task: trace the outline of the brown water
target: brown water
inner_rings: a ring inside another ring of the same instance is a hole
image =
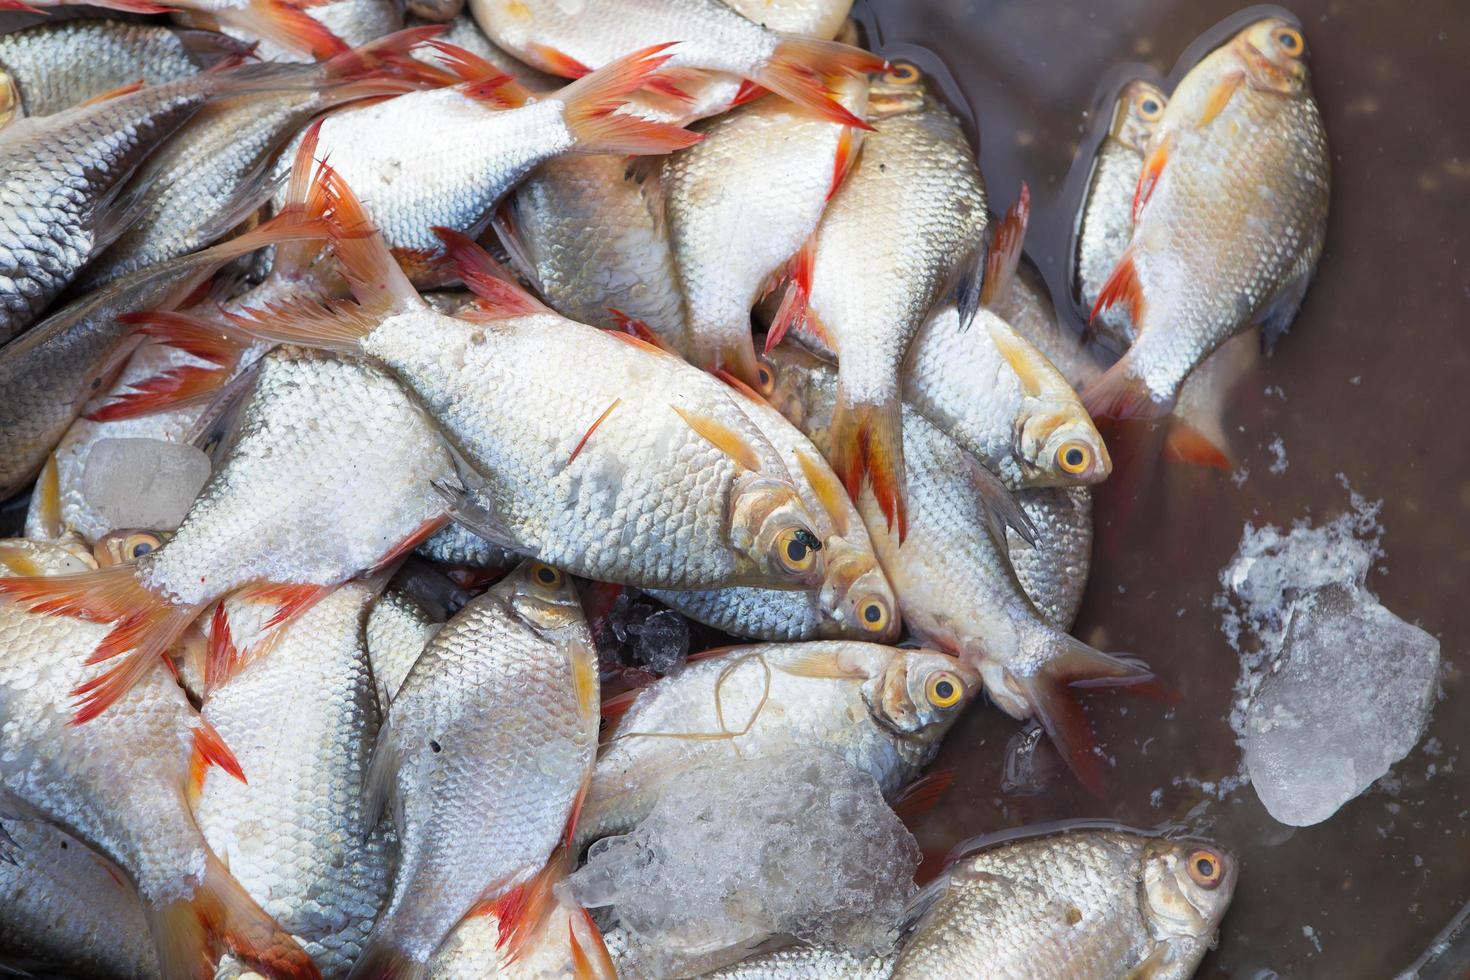
[[[957,769],[956,788],[919,828],[920,844],[940,851],[972,835],[1042,820],[1100,816],[1140,826],[1179,822],[1222,841],[1242,862],[1240,884],[1218,948],[1200,969],[1200,977],[1389,977],[1410,966],[1470,898],[1470,715],[1461,705],[1470,688],[1470,398],[1470,340],[1464,315],[1470,300],[1470,116],[1460,103],[1470,91],[1470,9],[1460,0],[1388,4],[1302,0],[1297,6],[1333,151],[1332,209],[1326,249],[1307,300],[1290,333],[1237,397],[1231,431],[1248,477],[1239,487],[1227,475],[1168,465],[1149,475],[1136,495],[1101,494],[1095,568],[1076,631],[1095,645],[1142,655],[1183,694],[1176,707],[1127,696],[1090,695],[1089,712],[1113,765],[1107,802],[1092,800],[1060,773],[1035,796],[1003,790],[1005,751],[1018,726],[993,708],[973,711],[947,739],[939,764]],[[1394,768],[1395,794],[1376,786],[1315,828],[1294,829],[1274,823],[1248,786],[1220,798],[1197,787],[1235,774],[1240,756],[1227,720],[1239,660],[1222,636],[1212,600],[1246,522],[1325,521],[1348,506],[1338,473],[1369,499],[1383,498],[1384,550],[1371,586],[1390,610],[1441,638],[1444,694],[1428,727],[1440,755],[1418,749]],[[982,165],[996,209],[1005,207],[1024,178],[1032,188],[1033,214],[1028,250],[1061,298],[1073,216],[1067,177],[1100,79],[1122,62],[1140,62],[1164,76],[1194,39],[1240,9],[1225,0],[871,0],[858,10],[877,25],[885,45],[926,46],[948,65],[978,119]],[[1281,438],[1288,469],[1273,475],[1268,444]]]

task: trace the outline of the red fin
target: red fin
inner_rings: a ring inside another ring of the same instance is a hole
[[[549,73],[567,78],[578,79],[590,74],[592,70],[589,66],[550,46],[534,42],[524,46],[522,52],[527,63]]]
[[[524,105],[532,94],[493,63],[465,49],[443,40],[431,40],[428,46],[435,51],[437,65],[428,68],[428,75],[442,85],[460,85],[463,93],[473,99],[497,108],[510,108]]]
[[[632,317],[617,308],[607,307],[608,313],[612,316],[617,329],[629,335],[659,347],[663,347],[660,338],[644,320]]]
[[[759,383],[759,368],[752,338],[747,325],[738,338],[729,338],[715,347],[713,363],[705,365],[706,369],[715,372],[732,374],[750,384]]]
[[[567,461],[567,465],[571,464],[578,456],[590,438],[597,429],[619,405],[622,399],[619,397],[614,399],[592,424],[577,443]]]
[[[134,93],[145,87],[146,82],[141,79],[94,96],[77,104],[72,108],[77,108],[94,105]]]
[[[1155,400],[1143,380],[1131,372],[1132,350],[1103,374],[1086,387],[1081,396],[1084,407],[1093,418],[1122,420],[1135,419],[1147,420],[1161,417],[1170,411],[1170,404],[1166,401]]]
[[[365,308],[385,313],[389,311],[421,308],[422,300],[397,263],[359,199],[344,179],[324,163],[319,167],[316,180],[332,204],[337,229],[332,239],[333,252],[341,262],[355,296]]]
[[[934,808],[952,787],[956,777],[955,769],[946,768],[933,771],[914,780],[900,790],[892,802],[892,809],[907,826],[911,827],[923,816]]]
[[[545,865],[534,877],[490,901],[498,922],[499,937],[496,947],[505,951],[505,956],[500,965],[502,969],[518,959],[541,930],[557,901],[554,895],[555,884],[565,879],[568,872],[567,845],[558,846]]]
[[[289,50],[309,55],[316,60],[325,60],[346,52],[349,48],[333,31],[298,6],[284,0],[252,0],[243,7],[218,7],[208,11],[224,23],[237,27],[251,35],[265,39]]]
[[[786,290],[768,328],[764,350],[767,354],[778,345],[789,331],[807,321],[815,252],[815,235],[813,235],[789,261],[786,274],[787,280]]]
[[[232,637],[225,601],[219,601],[212,618],[205,664],[204,683],[206,691],[214,689],[226,679],[233,676],[243,666],[244,660]]]
[[[601,717],[614,724],[628,711],[642,692],[643,687],[637,687],[611,697],[602,699],[600,712]]]
[[[446,516],[427,519],[387,552],[372,566],[363,573],[361,577],[367,578],[387,570],[410,554],[449,523],[450,519]]]
[[[1130,249],[1126,249],[1100,291],[1090,314],[1088,328],[1090,332],[1092,322],[1102,312],[1119,302],[1127,302],[1132,321],[1137,329],[1141,327],[1144,301],[1140,284]]]
[[[677,69],[669,69],[650,77],[644,86],[645,90],[665,96],[678,102],[688,104],[694,102],[694,97],[679,87],[675,80]]]
[[[650,353],[666,356],[674,356],[669,350],[655,342],[647,340],[642,337],[629,333],[623,333],[615,331],[606,331],[606,336]]]
[[[733,108],[751,102],[768,94],[769,90],[751,80],[742,80],[741,85],[727,108]]]
[[[1133,218],[1136,225],[1140,214],[1149,199],[1168,160],[1169,154],[1169,136],[1165,135],[1151,151],[1145,161],[1135,191],[1132,210]],[[1134,323],[1138,322],[1135,316]]]
[[[583,909],[569,915],[569,940],[574,980],[616,980],[617,972],[599,929],[589,913]]]
[[[855,135],[852,127],[846,127],[839,138],[834,159],[833,177],[826,196],[827,201],[834,196],[849,172],[856,159],[855,149],[857,145]]]
[[[482,247],[467,236],[455,230],[443,227],[433,227],[433,231],[444,243],[448,262],[467,288],[471,290],[479,300],[478,307],[483,313],[504,318],[553,313],[550,309],[515,282],[514,277]]]
[[[1229,457],[1223,449],[1217,446],[1195,428],[1176,417],[1171,420],[1164,444],[1165,459],[1228,471],[1232,468]]]
[[[249,783],[237,759],[218,733],[208,722],[200,719],[195,731],[191,758],[189,791],[192,799],[196,799],[202,787],[208,767],[214,765],[242,783]]]
[[[1028,186],[1023,180],[1019,197],[995,228],[991,245],[986,257],[985,277],[980,296],[980,305],[992,308],[1009,290],[1022,255],[1022,247],[1029,222],[1030,198]]]
[[[884,70],[888,64],[882,57],[838,42],[795,36],[783,36],[774,53],[753,80],[771,91],[816,113],[826,119],[865,130],[874,129],[867,122],[856,116],[834,99],[824,79],[842,72],[860,75]]]
[[[639,155],[668,153],[699,141],[703,137],[677,127],[647,120],[631,114],[615,112],[625,104],[625,97],[645,84],[670,57],[663,53],[670,45],[664,44],[646,48],[614,61],[559,91],[555,97],[564,103],[564,119],[576,142],[578,152]]]
[[[900,544],[906,536],[907,522],[900,402],[895,398],[882,405],[850,404],[840,391],[831,427],[832,466],[841,478],[854,501],[858,500],[863,474],[867,474],[874,496],[892,531],[896,523]]]
[[[94,421],[110,421],[131,418],[176,408],[210,397],[228,381],[245,346],[241,340],[218,327],[185,317],[174,318],[161,315],[139,331],[165,344],[182,350],[215,366],[211,367],[193,365],[179,366],[130,384],[129,390],[115,397],[104,406],[85,417]]]
[[[765,399],[748,384],[728,371],[716,370],[711,372],[732,388],[756,403],[766,404]]]
[[[225,949],[233,952],[236,957],[262,974],[280,980],[321,980],[319,971],[301,947],[260,908],[214,854],[207,853],[203,877],[188,899],[180,899],[157,908],[144,907],[157,952],[161,976],[187,978],[214,976],[214,964]]]

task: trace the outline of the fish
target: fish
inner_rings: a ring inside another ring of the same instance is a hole
[[[659,180],[676,272],[686,304],[688,340],[680,350],[695,366],[729,372],[750,386],[758,383],[749,311],[815,231],[829,199],[861,150],[863,130],[782,101],[764,98],[713,120],[699,130],[702,141],[665,161]],[[867,79],[850,76],[833,84],[833,97],[857,119],[866,114]]]
[[[269,309],[235,326],[261,339],[320,346],[367,355],[391,370],[441,424],[469,471],[442,486],[454,517],[501,546],[591,579],[650,588],[713,588],[731,584],[808,590],[825,580],[821,541],[778,454],[718,380],[649,344],[562,318],[506,279],[490,257],[462,235],[441,228],[455,273],[483,297],[473,320],[443,317],[427,307],[401,271],[350,188],[329,166],[321,178],[331,185],[341,229],[335,248],[349,267],[359,302],[323,309]],[[574,365],[597,362],[595,376],[578,371]]]
[[[159,975],[158,962],[138,895],[117,870],[90,848],[47,822],[21,820],[8,822],[2,835],[10,840],[9,860],[0,861],[0,898],[6,913],[0,920],[0,948],[45,962],[64,972],[81,976],[106,976],[129,980],[155,980]]]
[[[1078,976],[1188,980],[1212,945],[1232,899],[1239,869],[1236,861],[1219,846],[1203,841],[1157,837],[1133,831],[1088,829],[1014,840],[956,860],[917,897],[911,911],[917,918],[917,936],[900,952],[891,980],[946,980],[981,976],[1019,980],[1069,980]]]
[[[250,394],[238,411],[237,427],[213,473],[172,539],[132,563],[81,575],[46,578],[0,577],[0,593],[24,607],[110,624],[91,655],[97,661],[116,660],[104,674],[74,691],[78,724],[97,717],[133,687],[155,673],[158,657],[215,600],[239,592],[276,601],[281,621],[299,614],[341,582],[394,560],[444,523],[443,504],[431,483],[454,478],[454,463],[436,425],[383,369],[325,352],[281,348],[265,356]],[[206,677],[209,687],[225,682],[244,662],[215,662]]]
[[[666,784],[699,765],[731,757],[748,759],[795,743],[831,751],[872,777],[890,798],[934,757],[941,738],[980,689],[980,676],[957,659],[926,649],[903,649],[856,641],[814,641],[739,646],[697,655],[678,673],[624,697],[615,707],[622,711],[597,761],[577,827],[573,850],[579,852],[597,838],[630,831],[649,813]]]
[[[814,946],[798,945],[759,954],[704,975],[705,980],[838,980],[888,980],[895,960],[892,953],[861,954],[836,946]]]
[[[438,254],[441,245],[432,228],[440,226],[475,234],[487,224],[499,199],[539,164],[564,153],[660,154],[688,145],[699,137],[668,125],[646,121],[614,111],[669,59],[660,45],[635,53],[534,102],[504,74],[467,54],[447,53],[470,68],[471,82],[414,93],[328,116],[320,132],[320,151],[361,198],[390,246],[414,257]],[[400,139],[406,130],[421,134],[413,142]]]
[[[526,562],[495,587],[471,601],[431,640],[405,680],[382,727],[365,784],[369,822],[385,809],[392,813],[401,848],[391,896],[349,978],[423,977],[434,953],[461,918],[483,901],[497,900],[502,929],[509,933],[526,915],[543,867],[553,879],[565,875],[566,867],[549,859],[564,836],[595,759],[599,693],[596,649],[569,577],[561,570],[540,562]]]
[[[373,606],[365,626],[365,641],[372,669],[378,704],[386,712],[408,674],[427,644],[443,627],[446,621],[405,589],[391,586]]]
[[[564,84],[562,79],[539,71],[498,47],[486,36],[469,13],[461,13],[446,23],[439,40],[477,56],[515,79],[521,86],[534,93],[552,92]],[[433,64],[439,63],[426,50],[414,55]]]
[[[314,70],[315,81],[301,91],[254,93],[214,102],[197,113],[137,171],[123,194],[143,200],[132,223],[78,277],[76,289],[94,290],[120,277],[197,250],[251,217],[272,195],[271,166],[283,146],[319,113],[356,101],[385,98],[427,87],[429,80],[404,69],[421,64],[408,57],[408,51],[431,36],[430,31],[409,31],[350,50]]]
[[[527,63],[552,74],[576,78],[650,44],[674,42],[659,91],[677,104],[687,105],[700,96],[683,89],[711,71],[735,76],[843,124],[864,124],[832,97],[827,83],[845,74],[863,74],[885,69],[884,58],[837,42],[770,30],[718,0],[608,0],[584,11],[553,0],[471,0],[470,11],[493,42]],[[715,98],[701,97],[703,113],[719,112],[740,98],[741,86],[727,100],[721,91]],[[823,10],[809,22],[820,31],[832,17]]]
[[[1306,292],[1325,238],[1331,170],[1325,128],[1311,91],[1304,38],[1298,29],[1280,18],[1265,18],[1248,26],[1193,67],[1178,84],[1151,141],[1134,199],[1134,235],[1099,296],[1093,312],[1126,303],[1138,338],[1126,354],[1084,392],[1084,403],[1094,417],[1156,419],[1167,413],[1185,379],[1200,362],[1232,336],[1259,323],[1269,342],[1287,328]]]
[[[250,782],[244,783],[214,771],[204,772],[194,809],[194,817],[210,846],[250,895],[293,936],[326,975],[342,976],[351,968],[388,893],[393,843],[379,827],[364,840],[358,832],[364,821],[361,789],[379,727],[379,708],[362,629],[377,590],[371,583],[349,581],[288,624],[261,628],[277,611],[275,602],[227,599],[218,606],[209,626],[210,645],[241,651],[268,643],[270,652],[255,657],[233,677],[207,694],[200,713],[231,749]]]
[[[912,636],[934,648],[959,657],[982,675],[990,700],[1018,721],[1034,717],[1042,724],[1083,785],[1097,796],[1102,794],[1102,765],[1093,751],[1093,735],[1070,686],[1077,682],[1120,686],[1151,681],[1153,674],[1136,662],[1096,651],[1048,621],[1029,599],[1010,562],[1006,531],[1030,526],[997,477],[913,409],[904,408],[903,436],[912,446],[910,535],[901,545],[870,488],[857,500],[882,566],[897,595],[901,614]],[[804,352],[779,347],[764,362],[776,379],[772,402],[825,452],[830,452],[839,381],[838,372]]]
[[[805,343],[838,359],[843,381],[830,462],[855,498],[866,475],[890,523],[906,535],[905,477],[899,408],[901,396],[900,369],[910,343],[934,308],[951,294],[956,297],[961,328],[968,327],[978,303],[987,216],[985,190],[978,163],[955,115],[931,93],[917,67],[902,62],[870,86],[868,120],[878,129],[866,137],[858,160],[829,203],[816,233],[793,261],[785,298],[768,335],[768,350],[789,330]]]
[[[52,115],[139,81],[152,85],[182,79],[248,54],[249,46],[219,33],[108,19],[79,19],[40,24],[0,35],[0,87],[7,102],[1,122],[6,123],[25,117]]]
[[[1007,552],[1017,580],[1035,608],[1052,625],[1063,631],[1070,631],[1080,608],[1089,576],[1094,529],[1092,491],[1084,487],[1067,488],[1038,488],[1017,491],[1016,498],[1034,533],[1029,543],[1015,529],[1007,528]]]
[[[1201,362],[1180,387],[1178,398],[1170,414],[1164,445],[1165,458],[1223,469],[1233,469],[1238,460],[1227,432],[1225,414],[1231,403],[1231,395],[1245,379],[1258,371],[1263,357],[1261,328],[1252,328],[1229,339]]]
[[[197,713],[169,673],[150,671],[123,699],[105,725],[69,725],[67,691],[95,680],[96,668],[86,662],[87,654],[108,632],[106,624],[29,612],[11,603],[0,603],[0,709],[9,721],[0,731],[0,812],[51,823],[104,858],[138,894],[162,975],[195,977],[225,947],[249,965],[277,977],[317,978],[320,974],[301,948],[253,901],[205,841],[186,800],[191,773],[214,764],[243,776],[227,746]],[[39,580],[61,580],[94,563],[88,555],[58,545],[7,541],[0,552],[8,569],[29,565]]]
[[[404,29],[404,10],[395,0],[320,0],[298,4],[285,0],[289,4],[301,8],[294,16],[310,19],[295,31],[263,33],[252,24],[237,23],[229,13],[187,9],[174,12],[174,20],[190,25],[219,31],[254,46],[258,57],[264,60],[282,62],[308,62],[328,59],[351,47],[356,47]],[[305,29],[306,38],[299,38],[301,27]]]
[[[580,980],[612,980],[619,976],[610,960],[596,925],[584,910],[558,900],[547,915],[543,924],[516,957],[511,957],[500,941],[500,919],[492,902],[477,906],[454,930],[435,955],[428,972],[428,980],[537,980],[555,977],[574,977]]]
[[[24,119],[6,127],[0,145],[0,168],[6,175],[7,201],[0,205],[0,344],[30,326],[72,281],[86,262],[122,232],[134,214],[138,202],[121,193],[134,170],[162,142],[208,102],[220,97],[300,83],[299,72],[289,66],[251,65],[225,72],[197,75],[149,87],[127,95],[48,116]]]
[[[815,530],[822,538],[827,577],[819,590],[803,592],[742,587],[719,590],[649,590],[649,594],[687,617],[736,636],[767,640],[852,639],[883,643],[897,641],[901,627],[896,599],[880,568],[860,515],[817,449],[755,391],[730,378],[732,386],[746,394],[745,412],[783,456],[807,510],[820,522]],[[769,380],[770,373],[758,368],[757,373]]]
[[[1150,140],[1162,120],[1169,97],[1156,85],[1140,78],[1127,81],[1117,94],[1105,136],[1096,151],[1078,215],[1073,268],[1073,289],[1084,315],[1094,307],[1106,281],[1125,251],[1133,232],[1133,198]],[[1101,311],[1091,324],[1091,331],[1118,352],[1124,351],[1134,338],[1128,307],[1120,305]]]

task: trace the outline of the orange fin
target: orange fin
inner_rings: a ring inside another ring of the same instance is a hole
[[[644,320],[633,317],[617,308],[607,307],[607,311],[612,317],[617,329],[640,340],[667,350],[663,345],[661,339]]]
[[[754,345],[748,326],[748,317],[746,317],[747,324],[738,337],[725,340],[717,345],[714,352],[714,362],[706,369],[716,372],[729,374],[742,380],[749,384],[758,383],[759,371]]]
[[[748,79],[743,81],[726,109],[731,109],[746,104],[769,94],[769,90],[762,86]]]
[[[95,105],[140,91],[146,84],[145,80],[140,79],[99,94],[76,104],[73,108],[78,108]]]
[[[1149,199],[1167,163],[1170,151],[1170,137],[1166,134],[1153,148],[1145,160],[1135,190],[1132,212],[1135,225],[1142,210]]]
[[[679,86],[678,79],[688,77],[698,81],[699,73],[688,70],[674,69],[666,69],[649,78],[644,87],[645,91],[653,92],[681,103],[688,104],[694,102],[694,97]]]
[[[447,515],[428,518],[390,549],[368,569],[361,573],[360,578],[367,579],[386,573],[397,563],[406,558],[431,537],[452,522]]]
[[[569,942],[574,980],[616,980],[617,972],[600,931],[589,913],[583,908],[569,916]]]
[[[832,523],[837,535],[845,537],[849,530],[849,500],[837,476],[826,462],[815,455],[798,450],[795,454],[803,474],[813,489]]]
[[[751,472],[760,472],[762,468],[758,455],[745,438],[717,420],[671,405],[671,409],[699,436],[724,453],[740,466]]]
[[[576,151],[582,153],[642,155],[668,153],[699,141],[703,137],[674,126],[650,121],[628,113],[617,113],[617,109],[626,104],[625,97],[642,86],[657,73],[670,56],[663,53],[670,45],[662,44],[642,49],[610,63],[565,87],[554,96],[564,104],[564,120],[576,143]]]
[[[942,768],[921,776],[904,786],[892,800],[892,809],[907,826],[911,827],[922,817],[932,810],[949,791],[956,780],[956,771],[951,768]]]
[[[742,380],[729,372],[721,369],[714,369],[711,373],[732,388],[751,400],[761,404],[769,404],[752,387]]]
[[[415,288],[402,271],[361,202],[346,181],[329,166],[323,164],[318,167],[315,181],[331,204],[336,226],[332,241],[333,252],[341,262],[354,294],[363,307],[380,312],[420,308],[423,304]]]
[[[668,349],[655,342],[647,340],[642,337],[629,333],[624,333],[610,330],[605,332],[608,337],[615,340],[649,353],[667,357],[674,356]]]
[[[206,691],[214,689],[226,679],[233,676],[243,665],[244,661],[232,636],[225,601],[220,601],[216,606],[211,622],[205,666],[204,683]]]
[[[248,781],[237,759],[218,733],[209,723],[201,718],[195,730],[190,764],[189,791],[191,798],[196,800],[203,786],[206,773],[210,765],[214,765],[240,782],[248,785]]]
[[[210,363],[212,367],[190,365],[175,367],[131,384],[129,389],[85,417],[94,421],[109,421],[136,417],[188,405],[212,396],[228,381],[246,346],[240,339],[215,325],[189,319],[161,316],[143,327],[140,332]]]
[[[449,264],[465,285],[478,298],[477,309],[485,314],[501,318],[510,318],[554,312],[543,303],[515,282],[514,277],[480,245],[461,232],[437,225],[432,230],[444,244]]]
[[[809,320],[808,313],[815,255],[815,235],[813,235],[789,261],[786,270],[787,285],[780,304],[768,328],[764,349],[767,354],[777,346],[793,327],[799,327]]]
[[[886,70],[887,62],[882,57],[839,42],[783,34],[775,52],[752,80],[767,89],[831,121],[870,131],[875,128],[837,102],[824,79],[843,73],[858,75]]]
[[[499,933],[497,947],[505,952],[502,968],[514,962],[525,953],[531,942],[541,931],[557,901],[554,891],[557,884],[566,878],[569,864],[567,844],[560,844],[540,871],[529,880],[488,901],[497,920]]]
[[[459,91],[467,97],[494,108],[512,108],[524,105],[531,97],[530,92],[517,82],[513,76],[502,71],[492,63],[464,49],[446,42],[435,40],[429,45],[437,50],[440,60],[459,81]]]
[[[852,127],[846,127],[839,137],[834,158],[833,176],[826,197],[828,201],[834,196],[850,171],[857,158],[856,150],[858,145],[856,136]]]
[[[1131,319],[1136,329],[1141,328],[1144,305],[1144,298],[1130,248],[1126,249],[1101,289],[1089,317],[1088,332],[1099,314],[1119,302],[1127,303]]]
[[[1171,420],[1164,444],[1164,457],[1173,461],[1188,463],[1227,471],[1233,468],[1228,454],[1194,427],[1176,417]]]
[[[896,525],[900,543],[906,538],[907,520],[905,496],[906,477],[903,458],[901,404],[896,397],[881,405],[865,403],[850,404],[840,390],[831,428],[831,463],[854,500],[858,499],[865,472],[875,497],[891,531]]]
[[[789,660],[783,658],[771,663],[772,667],[792,676],[819,679],[858,679],[866,676],[865,672],[858,668],[842,666],[838,661],[838,654],[829,652],[803,652],[792,654]]]
[[[59,471],[56,455],[54,451],[48,457],[38,478],[35,491],[37,504],[36,511],[41,531],[47,538],[54,539],[60,537],[64,530],[62,506],[59,482]]]
[[[621,403],[622,399],[618,396],[608,406],[597,418],[578,441],[567,461],[567,465],[571,464],[577,457],[593,434],[597,429]]]
[[[1131,364],[1132,350],[1085,388],[1081,396],[1084,408],[1095,419],[1126,420],[1130,419],[1151,420],[1167,414],[1171,408],[1169,400],[1156,400],[1142,379],[1133,373]]]
[[[1245,72],[1232,72],[1222,77],[1211,92],[1199,119],[1195,127],[1202,129],[1215,119],[1226,107],[1235,93],[1245,81]]]
[[[250,896],[213,853],[206,853],[202,879],[189,898],[182,898],[156,908],[144,908],[158,955],[162,977],[213,977],[215,963],[225,949],[262,974],[280,980],[320,980],[320,974],[310,957]]]
[[[217,7],[209,11],[222,22],[235,26],[253,36],[265,39],[289,50],[309,55],[315,60],[326,60],[348,51],[348,46],[327,26],[309,15],[298,5],[282,0],[251,0],[243,6],[229,7]]]
[[[600,715],[610,723],[616,723],[632,706],[645,687],[636,687],[611,697],[605,698],[601,701]]]
[[[991,245],[986,256],[985,274],[979,300],[981,306],[994,308],[1010,289],[1022,255],[1022,247],[1029,222],[1030,202],[1029,186],[1023,181],[1018,199],[1007,211],[995,228]]]
[[[578,79],[592,73],[591,67],[550,46],[534,42],[525,45],[523,51],[526,62],[551,74],[573,79]]]

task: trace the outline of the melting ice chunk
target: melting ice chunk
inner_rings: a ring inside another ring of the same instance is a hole
[[[143,438],[101,439],[93,445],[85,461],[82,482],[82,497],[114,528],[136,528],[154,530],[175,530],[210,476],[211,466],[206,454],[190,445]]]
[[[712,969],[744,957],[753,946],[777,934],[868,951],[890,946],[912,886],[920,852],[913,838],[885,802],[875,781],[832,754],[794,747],[781,761],[735,760],[702,767],[665,792],[649,816],[632,833],[598,842],[570,883],[575,899],[589,907],[613,906],[626,935],[635,975],[671,976]]]
[[[1326,819],[1383,775],[1412,749],[1423,732],[1435,693],[1440,643],[1424,631],[1400,620],[1361,589],[1331,584],[1295,599],[1280,654],[1246,709],[1244,741],[1246,767],[1259,797],[1275,819],[1294,826],[1307,826]]]

